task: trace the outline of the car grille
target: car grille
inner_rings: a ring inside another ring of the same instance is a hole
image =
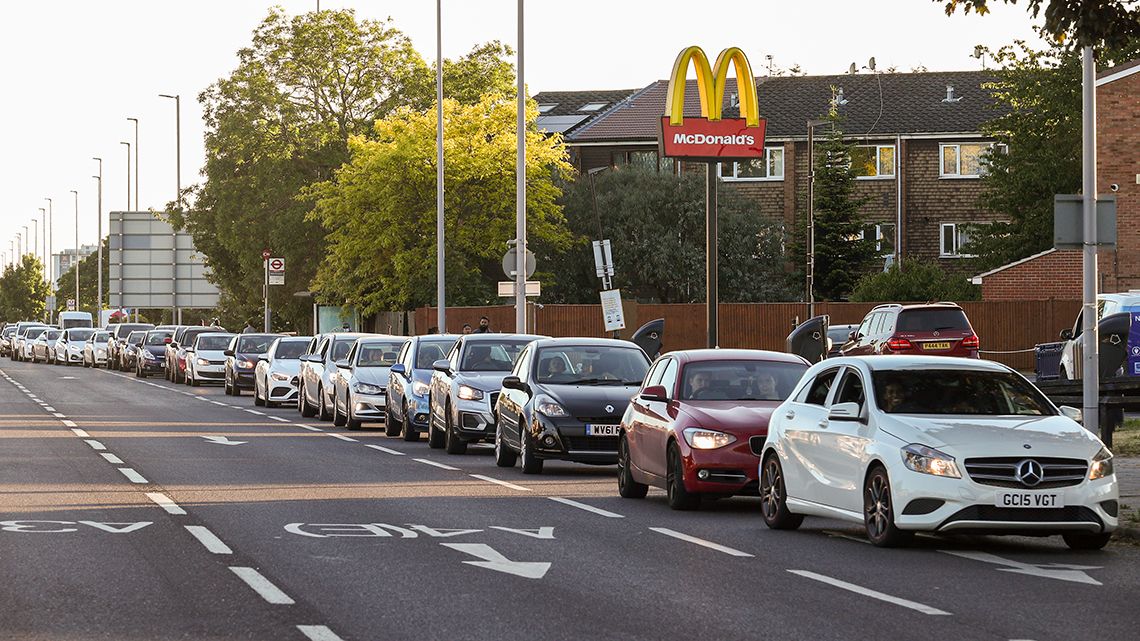
[[[963,509],[947,519],[947,523],[958,521],[998,521],[1032,523],[1053,522],[1089,522],[1100,523],[1100,519],[1096,515],[1094,511],[1084,506],[1069,506],[1062,508],[1005,508],[988,505],[975,505]]]
[[[604,425],[617,425],[621,423],[621,415],[612,415],[614,416],[596,417],[575,417],[579,422],[586,423]]]
[[[497,391],[489,393],[489,398],[490,407],[493,411],[497,405],[497,401],[500,395],[500,392]]]
[[[1087,472],[1087,462],[1080,459],[1041,457],[990,457],[965,459],[966,471],[971,479],[979,484],[1014,489],[1046,489],[1079,485],[1084,480]],[[1016,471],[1018,464],[1028,459],[1034,460],[1042,466],[1044,476],[1039,484],[1031,486],[1027,485],[1016,479]]]
[[[562,439],[569,451],[608,452],[616,453],[618,446],[618,437],[563,437]]]

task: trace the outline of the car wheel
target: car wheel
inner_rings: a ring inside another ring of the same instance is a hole
[[[385,420],[384,431],[386,436],[391,437],[397,437],[400,433],[400,425],[395,419],[394,413],[390,405],[386,405],[385,410]]]
[[[270,389],[268,385],[268,381],[267,378],[263,387],[263,398],[265,406],[269,408],[274,408],[280,406],[280,402],[270,400]],[[256,382],[255,384],[255,395],[256,393]]]
[[[434,423],[434,418],[429,415],[428,439],[427,439],[429,447],[433,449],[441,449],[444,445],[444,434],[441,430],[437,429]],[[430,407],[434,407],[434,403],[431,403]]]
[[[644,498],[648,492],[648,486],[635,480],[632,473],[628,440],[625,434],[622,434],[619,440],[618,451],[618,488],[620,497],[637,499]]]
[[[544,461],[536,456],[532,439],[527,428],[521,425],[522,420],[520,417],[520,432],[521,450],[520,454],[521,462],[521,469],[524,474],[541,474],[543,469]]]
[[[255,406],[265,406],[265,402],[259,393],[259,392],[257,387],[255,383],[254,395],[253,393],[254,398],[254,402]]]
[[[897,547],[906,545],[913,537],[913,533],[898,529],[894,522],[893,500],[891,494],[889,477],[886,470],[881,466],[875,466],[865,480],[863,492],[864,498],[864,518],[867,535],[871,543],[879,547]]]
[[[767,526],[771,529],[797,529],[802,523],[804,516],[791,513],[788,509],[786,503],[786,487],[782,472],[782,468],[778,456],[772,452],[765,460],[761,470],[760,486],[761,514]]]
[[[316,409],[311,406],[308,401],[305,392],[303,384],[300,390],[298,403],[300,415],[305,418],[310,418],[316,415]]]
[[[196,377],[192,376],[189,371],[187,374],[187,384],[193,387],[197,387],[200,386],[200,381]]]
[[[320,421],[329,421],[332,419],[332,415],[327,406],[325,399],[325,395],[322,387],[318,387],[317,391],[318,401],[318,409],[317,416]]]
[[[419,433],[412,423],[409,419],[408,411],[408,407],[405,402],[402,406],[402,417],[400,423],[400,430],[403,440],[409,442],[419,442]]]
[[[334,427],[344,427],[346,423],[346,418],[345,414],[341,412],[337,403],[337,400],[334,395],[332,413],[332,419]],[[347,393],[346,395],[346,404],[347,402]]]
[[[503,435],[501,417],[497,417],[496,424],[496,431],[494,445],[495,464],[499,467],[514,467],[517,461],[517,453],[506,444]]]
[[[1106,546],[1112,537],[1111,533],[1067,533],[1062,535],[1064,541],[1069,548],[1073,550],[1087,551],[1092,550],[1099,550]]]
[[[359,430],[363,427],[363,422],[355,418],[353,412],[350,395],[346,392],[345,403],[346,410],[345,415],[346,425],[349,430]]]
[[[457,455],[466,454],[468,443],[459,436],[451,422],[452,408],[448,407],[445,413],[445,451],[449,454]]]
[[[701,498],[699,494],[689,492],[684,485],[683,463],[680,451],[677,445],[674,443],[669,446],[666,484],[668,505],[675,510],[693,510],[699,507]]]

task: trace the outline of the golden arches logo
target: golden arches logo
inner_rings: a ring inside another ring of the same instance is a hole
[[[710,121],[721,121],[729,63],[735,68],[740,105],[740,112],[748,127],[760,127],[760,118],[755,80],[746,56],[741,49],[734,47],[723,50],[718,56],[714,65],[710,66],[708,58],[699,46],[690,46],[681,51],[674,64],[668,89],[665,112],[671,126],[681,126],[684,122],[684,108],[687,72],[691,61],[695,68],[702,116]]]

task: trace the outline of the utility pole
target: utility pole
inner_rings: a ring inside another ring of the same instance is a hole
[[[178,212],[182,211],[180,161],[181,157],[180,144],[180,94],[172,95],[160,94],[161,97],[175,100],[176,108],[176,193],[175,206]],[[179,311],[177,295],[177,232],[172,232],[172,308],[172,322],[180,324]]]
[[[80,278],[79,274],[80,268],[80,260],[81,254],[79,242],[79,202],[77,190],[70,190],[74,197],[75,209],[75,252],[73,256],[75,271],[75,310],[81,310],[80,295]]]
[[[55,279],[58,275],[54,271],[53,240],[54,223],[53,220],[53,199],[49,197],[44,198],[48,202],[47,241],[47,256],[48,264],[46,268],[49,282],[53,290],[56,286]],[[58,307],[58,301],[56,303]]]
[[[96,312],[94,321],[95,327],[102,326],[101,312],[103,308],[103,281],[102,277],[103,265],[102,232],[102,190],[103,184],[102,159],[96,157],[92,159],[98,161],[99,169],[99,174],[92,177],[98,180],[97,213],[98,218],[97,231],[97,299],[95,307]]]
[[[1082,92],[1082,182],[1084,238],[1083,251],[1083,331],[1082,336],[1083,426],[1093,434],[1101,435],[1099,423],[1099,379],[1097,293],[1097,252],[1096,199],[1097,192],[1096,169],[1096,124],[1095,63],[1092,46],[1084,46],[1082,52],[1082,69],[1083,73]]]
[[[516,191],[516,233],[515,316],[516,333],[525,333],[527,329],[526,318],[527,314],[525,285],[527,276],[526,267],[527,250],[526,233],[526,158],[524,46],[524,0],[518,0],[517,5],[518,32],[517,71],[517,119],[516,126],[517,148]]]
[[[443,143],[444,121],[442,100],[443,99],[442,62],[442,23],[441,0],[436,0],[437,22],[436,94],[437,102],[437,134],[436,138],[437,164],[437,230],[437,331],[441,334],[446,333],[446,310],[445,251],[444,198],[444,158]]]

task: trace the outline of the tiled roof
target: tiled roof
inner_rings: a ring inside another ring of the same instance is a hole
[[[540,112],[536,123],[538,128],[551,133],[569,131],[597,117],[634,93],[635,89],[619,90],[554,91],[537,93],[533,98],[541,108],[545,105],[553,105],[553,108]],[[600,109],[589,111],[581,111],[582,107],[592,103],[604,105]]]
[[[957,72],[897,73],[821,76],[763,77],[756,79],[761,117],[767,118],[767,136],[773,138],[806,137],[806,121],[826,114],[834,90],[842,89],[845,102],[839,110],[844,117],[843,129],[849,136],[937,133],[973,133],[997,114],[991,107],[993,101],[981,85],[994,79],[993,73],[982,71]],[[656,140],[669,82],[661,80],[653,83],[622,104],[578,128],[568,136],[569,142]],[[685,114],[699,116],[696,82],[690,79],[686,89]],[[734,79],[729,79],[726,89],[726,104],[736,93]],[[954,88],[952,102],[946,102],[948,85]],[[736,109],[725,104],[725,116],[735,115]]]

